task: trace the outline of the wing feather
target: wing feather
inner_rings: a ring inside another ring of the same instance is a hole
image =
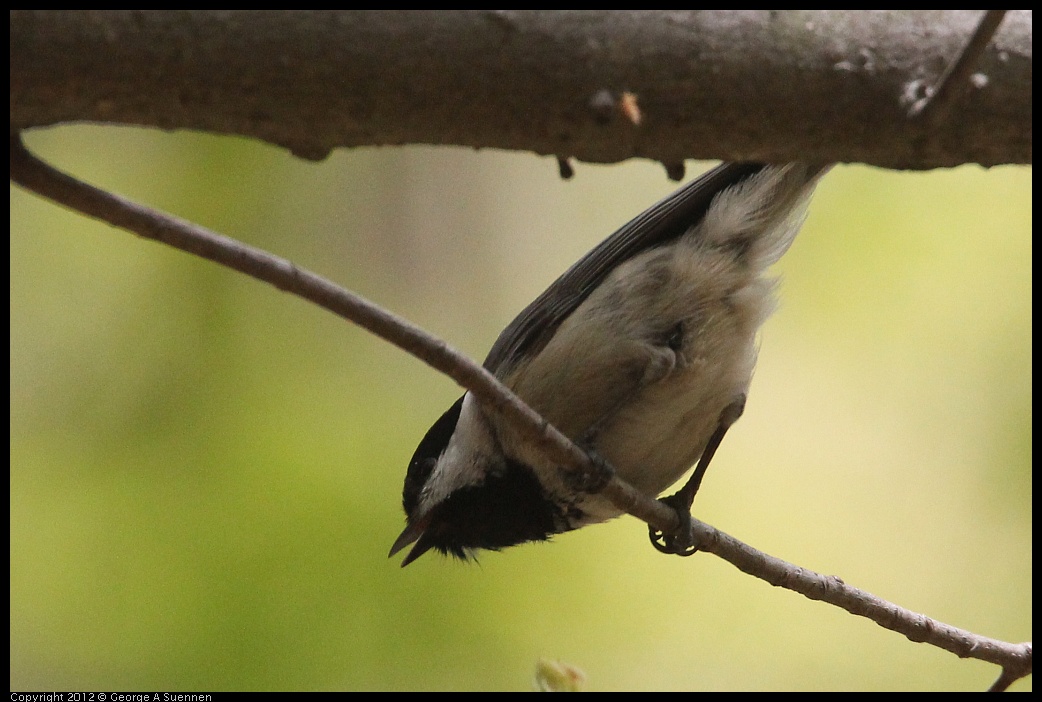
[[[484,362],[484,367],[502,379],[521,357],[536,353],[544,347],[560,325],[618,265],[649,249],[669,242],[682,235],[703,218],[716,194],[760,171],[765,164],[753,163],[725,163],[712,169],[657,203],[623,226],[575,263],[517,316],[503,331],[493,346]]]

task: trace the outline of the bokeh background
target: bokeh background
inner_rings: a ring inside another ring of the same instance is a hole
[[[420,362],[322,310],[251,279],[84,218],[11,187],[11,689],[102,690],[368,689],[527,690],[538,657],[561,659],[586,671],[589,689],[980,690],[995,680],[997,668],[909,641],[866,620],[752,579],[712,556],[665,558],[649,546],[644,525],[628,517],[463,564],[429,555],[403,570],[385,554],[401,528],[400,485],[416,442],[461,390]],[[904,606],[988,636],[1016,642],[1032,638],[1031,170],[1019,167],[903,173],[840,165],[820,185],[807,224],[777,268],[782,277],[780,309],[764,328],[760,361],[745,416],[728,434],[696,502],[696,516],[772,554],[842,579]],[[89,181],[280,254],[402,314],[480,360],[504,325],[557,275],[604,236],[676,187],[656,164],[578,165],[575,179],[562,183],[554,160],[523,154],[422,147],[342,150],[316,165],[264,144],[205,135],[80,126],[28,134],[27,144],[55,164]]]

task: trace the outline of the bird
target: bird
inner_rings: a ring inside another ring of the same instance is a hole
[[[727,430],[742,415],[759,348],[758,329],[775,308],[775,280],[764,274],[788,249],[805,218],[810,195],[829,165],[795,162],[780,165],[728,161],[706,172],[635,217],[573,264],[507,326],[490,349],[483,366],[576,445],[614,468],[615,474],[649,497],[657,497],[699,462],[685,487],[664,501],[678,512],[683,527],[706,469]],[[403,568],[431,549],[466,561],[482,550],[498,550],[609,520],[622,512],[604,497],[578,488],[565,471],[467,392],[442,414],[419,443],[408,466],[402,496],[407,525],[391,547],[391,557],[412,544]],[[653,543],[662,551],[688,555],[698,547],[686,541],[680,528],[677,534],[651,533]]]

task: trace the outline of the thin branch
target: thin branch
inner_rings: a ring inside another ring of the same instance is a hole
[[[672,509],[641,493],[614,475],[610,467],[597,463],[521,401],[485,369],[415,325],[285,259],[86,184],[33,157],[17,135],[11,138],[10,180],[31,191],[88,216],[233,269],[312,302],[360,326],[424,361],[475,394],[485,406],[493,409],[564,468],[588,477],[615,506],[661,531],[671,532],[679,525]],[[844,583],[839,577],[817,574],[757,550],[700,521],[692,520],[692,539],[701,549],[718,555],[742,571],[770,583],[834,605],[908,637],[912,641],[928,643],[961,656],[975,658],[1003,666],[1001,681],[1011,682],[1032,672],[1031,644],[1011,644],[953,627],[900,607]]]
[[[959,99],[971,85],[971,75],[977,68],[984,52],[991,41],[1008,10],[989,10],[984,12],[973,35],[955,60],[951,61],[935,85],[927,90],[926,96],[912,107],[909,116],[933,128],[942,123]]]
[[[990,692],[1004,692],[1018,679],[1025,676],[1025,674],[1020,674],[1016,671],[1004,667],[1000,675],[988,690]]]

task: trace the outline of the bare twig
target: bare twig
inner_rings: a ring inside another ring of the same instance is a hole
[[[909,110],[909,116],[931,126],[935,126],[941,123],[969,86],[971,75],[976,68],[980,59],[1006,14],[1007,10],[989,10],[984,12],[973,35],[955,60],[950,62],[936,84],[928,89],[924,98],[916,102]]]
[[[601,492],[618,508],[667,533],[679,525],[674,510],[642,494],[614,475],[610,468],[594,461],[495,379],[488,371],[415,325],[285,259],[86,184],[54,168],[27,152],[18,135],[11,138],[10,180],[31,191],[84,214],[233,269],[312,302],[360,326],[424,361],[475,394],[485,406],[498,412],[520,432],[568,470],[606,478]],[[914,641],[928,643],[963,657],[972,657],[1002,666],[1004,671],[994,687],[1007,684],[1032,672],[1031,644],[1011,644],[953,627],[900,607],[844,583],[837,577],[818,574],[763,553],[700,521],[692,520],[692,538],[704,550],[720,556],[745,573],[867,618]]]
[[[1017,680],[1030,674],[1030,669],[1026,672],[1020,671],[1006,667],[1004,667],[999,677],[988,690],[990,692],[1004,692]],[[1031,644],[1025,644],[1028,648],[1030,659],[1030,652]]]

